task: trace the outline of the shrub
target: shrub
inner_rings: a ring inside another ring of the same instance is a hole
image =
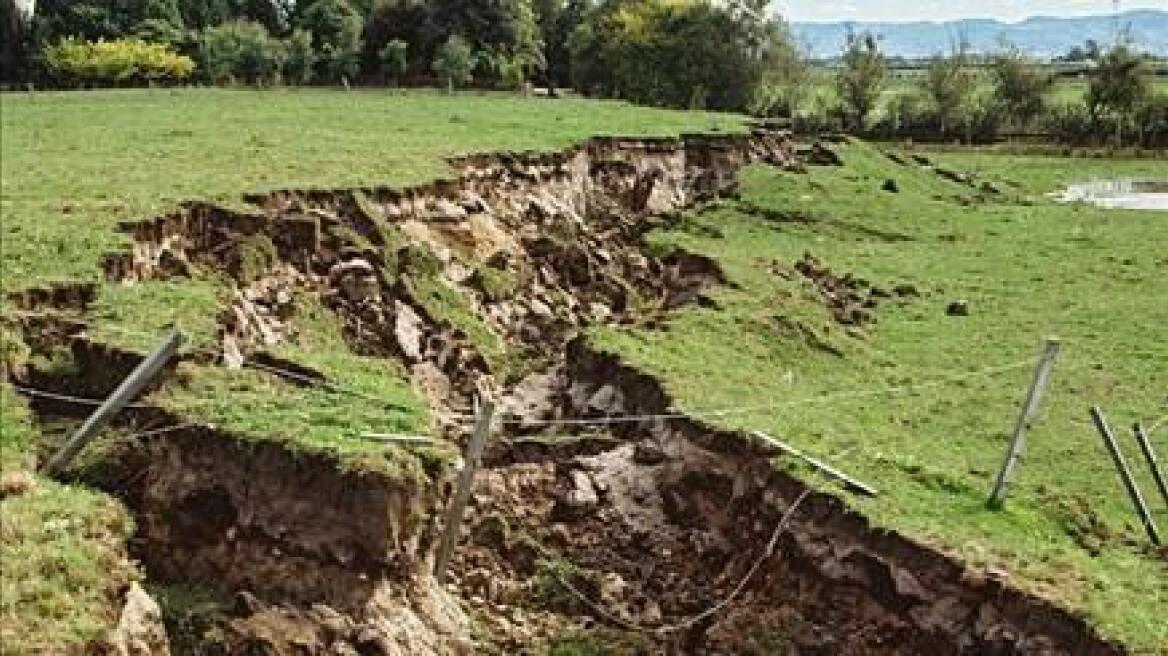
[[[271,37],[262,25],[248,21],[234,21],[216,26],[205,31],[200,40],[199,55],[204,72],[210,80],[218,83],[240,81],[256,84],[275,82],[286,57],[285,45]]]
[[[1057,141],[1074,144],[1085,144],[1096,140],[1100,127],[1088,108],[1079,102],[1053,106],[1045,115],[1043,129],[1054,137]]]
[[[110,41],[82,42],[66,39],[45,49],[43,56],[46,68],[52,77],[63,83],[111,85],[134,84],[165,80],[176,81],[186,79],[195,69],[194,62],[187,56],[178,54],[165,45],[133,39]]]
[[[1140,107],[1137,113],[1135,122],[1139,130],[1139,141],[1142,146],[1149,148],[1163,148],[1168,147],[1168,94],[1161,94],[1154,97]]]

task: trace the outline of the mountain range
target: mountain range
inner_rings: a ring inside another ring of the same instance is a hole
[[[1115,15],[1076,17],[1038,16],[1013,24],[990,19],[975,19],[946,22],[869,22],[793,23],[792,27],[797,39],[808,47],[815,58],[829,58],[840,54],[848,32],[870,31],[882,37],[882,47],[888,55],[912,58],[925,57],[950,50],[952,44],[964,38],[976,53],[994,50],[1003,38],[1038,57],[1051,57],[1064,54],[1073,47],[1091,39],[1105,45],[1115,39],[1117,25],[1128,29],[1138,49],[1168,57],[1168,11],[1148,10],[1134,10]]]

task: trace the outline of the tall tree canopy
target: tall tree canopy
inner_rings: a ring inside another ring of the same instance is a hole
[[[0,0],[0,81],[18,81],[26,78],[28,74],[29,56],[32,49],[31,34],[31,18],[17,5],[16,0]]]
[[[676,2],[672,0],[611,0],[592,10],[571,37],[571,73],[577,87],[589,93],[616,96],[639,102],[685,107],[705,107],[719,109],[746,109],[763,75],[768,61],[783,37],[777,22],[766,18],[761,10],[748,7],[734,9],[703,2]]]
[[[190,29],[200,31],[234,20],[247,20],[263,25],[271,34],[281,34],[287,31],[292,10],[295,4],[294,0],[178,0],[179,9],[186,26]]]
[[[493,57],[510,58],[527,72],[543,65],[542,41],[531,0],[431,0],[427,3],[426,42],[425,51],[434,51],[438,44],[444,44],[451,35],[458,35],[465,39],[474,51]]]
[[[356,74],[360,63],[361,41],[364,19],[357,9],[347,0],[306,0],[297,4],[294,20],[296,26],[312,34],[313,42],[318,54],[317,69],[320,76],[325,79],[338,80],[342,78],[350,78]]]
[[[117,39],[135,33],[143,22],[151,20],[164,22],[180,29],[184,24],[177,0],[37,0],[34,21],[36,37],[41,44],[52,43],[67,37],[88,41]]]

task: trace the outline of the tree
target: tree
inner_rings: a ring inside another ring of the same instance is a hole
[[[882,92],[887,71],[887,65],[876,36],[868,31],[860,34],[849,34],[842,58],[842,67],[836,75],[836,86],[846,115],[852,129],[863,131],[868,117],[875,108]]]
[[[408,43],[399,39],[395,39],[388,42],[380,51],[381,72],[385,79],[395,86],[399,83],[408,70]]]
[[[1046,110],[1047,95],[1054,83],[1054,78],[1016,46],[1007,45],[991,56],[990,63],[990,70],[996,97],[1005,113],[1024,131]]]
[[[317,49],[317,72],[321,77],[335,81],[351,77],[357,73],[361,48],[361,38],[364,22],[360,13],[347,0],[310,0],[296,5],[295,26],[311,33]]]
[[[1094,123],[1101,125],[1106,119],[1114,122],[1118,140],[1122,141],[1125,126],[1131,123],[1138,109],[1150,98],[1152,89],[1146,61],[1125,43],[1121,41],[1108,50],[1097,55],[1094,66],[1089,73],[1090,79],[1087,95],[1087,107]]]
[[[796,120],[810,90],[811,65],[807,58],[798,48],[787,24],[777,19],[773,25],[764,62],[762,79],[755,92],[750,108],[752,113],[762,116],[784,116]]]
[[[315,51],[313,47],[312,36],[309,32],[297,28],[286,41],[284,46],[286,55],[283,73],[285,81],[294,84],[307,84],[312,81],[316,59]]]
[[[746,110],[762,80],[767,60],[773,47],[774,24],[754,11],[747,12],[712,3],[679,3],[672,0],[609,0],[588,13],[571,37],[571,75],[577,87],[586,93],[616,96],[637,102],[678,107],[701,107],[730,110]]]
[[[30,77],[29,64],[30,54],[32,50],[30,16],[13,0],[0,0],[0,81],[11,82],[26,80]]]
[[[923,90],[932,103],[942,137],[949,135],[951,130],[965,119],[967,133],[971,125],[970,107],[977,87],[975,74],[970,68],[967,44],[954,45],[950,55],[935,55],[929,63],[922,79]]]
[[[417,50],[424,56],[445,47],[448,35],[459,35],[466,40],[473,53],[490,53],[480,62],[489,69],[488,74],[495,76],[514,67],[525,77],[544,66],[543,45],[531,0],[431,0],[426,5],[427,14],[423,42]]]
[[[470,82],[475,65],[475,58],[469,43],[459,35],[451,35],[439,50],[433,62],[433,72],[446,81],[448,90],[452,93],[455,87]]]
[[[134,34],[139,25],[148,20],[164,21],[177,29],[183,28],[184,24],[176,0],[142,0],[130,2],[125,0],[37,0],[33,21],[37,42],[43,45],[57,42],[65,38],[75,38],[83,41],[114,40]]]
[[[388,43],[396,40],[407,44],[407,51],[410,55],[408,64],[415,72],[426,72],[433,49],[427,49],[426,37],[427,6],[419,0],[378,0],[374,4],[364,27],[362,60],[364,71],[373,74],[380,73],[382,69],[381,53]]]
[[[274,83],[286,57],[283,44],[270,36],[263,26],[255,22],[239,20],[221,24],[204,31],[200,39],[199,59],[205,74],[214,82],[242,81],[253,84]]]
[[[247,20],[262,24],[273,36],[286,33],[292,4],[283,0],[177,0],[179,10],[185,24],[190,30],[200,31],[234,20]]]
[[[550,92],[554,94],[556,87],[566,87],[572,83],[571,70],[571,35],[582,22],[589,8],[589,0],[536,0],[534,7],[543,45],[545,81]]]

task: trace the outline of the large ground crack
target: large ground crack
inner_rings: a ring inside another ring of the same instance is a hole
[[[484,155],[457,160],[458,178],[414,188],[278,192],[251,199],[258,210],[248,213],[198,203],[150,222],[126,225],[135,245],[107,261],[107,278],[123,284],[227,278],[230,298],[217,312],[214,352],[197,355],[231,367],[256,362],[290,372],[303,384],[328,383],[328,374],[272,353],[312,329],[296,311],[305,298],[326,308],[343,332],[343,349],[402,363],[452,437],[476,394],[498,398],[503,428],[475,490],[466,539],[456,552],[449,589],[478,623],[480,651],[521,648],[599,623],[645,627],[628,638],[650,653],[995,654],[1112,654],[1119,650],[1098,637],[1083,621],[990,578],[978,577],[948,557],[901,536],[876,530],[829,494],[810,494],[769,557],[763,552],[778,523],[807,488],[772,465],[774,454],[741,436],[674,413],[661,382],[593,349],[581,335],[592,326],[653,321],[682,306],[710,302],[705,291],[729,282],[714,260],[682,250],[654,252],[643,237],[674,213],[734,189],[738,170],[754,161],[796,167],[788,136],[760,131],[752,136],[627,140],[602,138],[560,153]],[[212,580],[239,598],[223,621],[226,649],[242,653],[459,653],[469,647],[470,623],[427,573],[441,503],[450,490],[442,474],[407,486],[268,444],[252,444],[202,426],[159,437],[125,457],[136,473],[115,486],[139,515],[142,558],[164,579]],[[72,345],[82,378],[133,366],[133,356],[89,343],[80,331],[92,289],[28,295],[23,306],[68,305],[82,314],[59,325],[42,349]],[[877,292],[810,259],[798,270],[822,292],[841,323],[868,323]],[[555,421],[647,415],[645,420],[586,426]],[[704,614],[741,585],[741,594],[721,612]],[[703,619],[667,633],[654,630],[696,615]],[[66,390],[78,382],[66,376],[41,380]],[[756,576],[743,578],[764,555]]]

